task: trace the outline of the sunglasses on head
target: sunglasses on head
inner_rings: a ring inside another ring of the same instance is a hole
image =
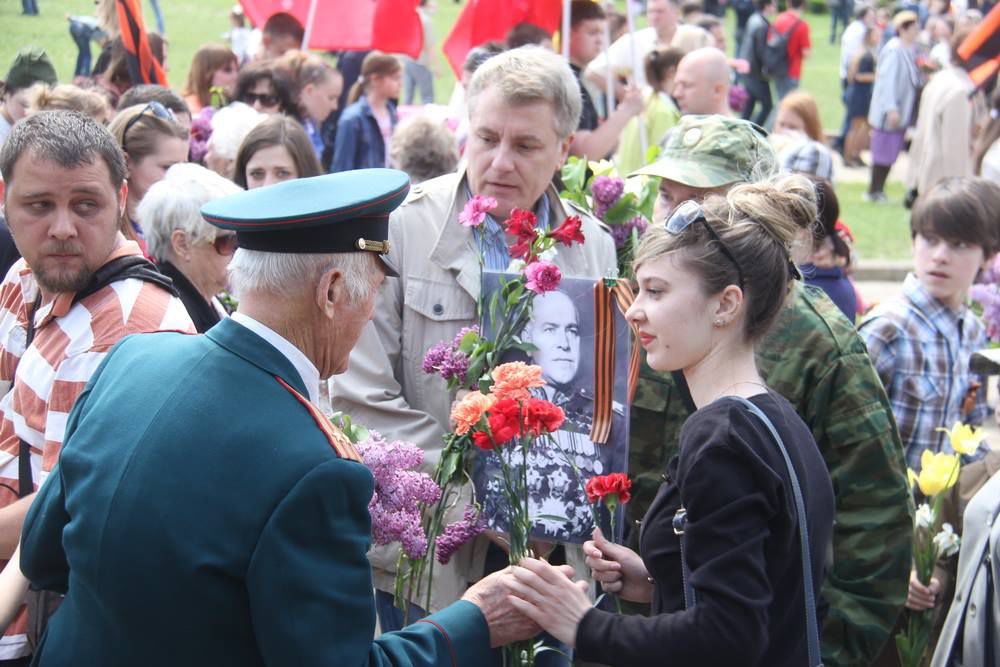
[[[736,269],[738,278],[738,284],[742,289],[744,285],[744,278],[740,264],[715,230],[708,222],[701,205],[697,201],[690,200],[684,202],[674,209],[666,221],[665,226],[667,232],[676,235],[681,233],[691,225],[700,222],[704,225],[712,239],[717,243],[720,250],[729,259]],[[791,278],[797,280],[802,280],[802,274],[789,255],[788,260],[788,266]]]
[[[248,105],[251,106],[258,102],[264,107],[270,107],[277,106],[280,100],[277,95],[271,94],[261,94],[249,92],[243,95],[242,101]]]
[[[171,122],[176,122],[176,117],[172,111],[159,102],[155,101],[150,101],[141,111],[134,116],[126,123],[122,136],[122,147],[124,151],[127,138],[129,132],[132,128],[147,112],[151,112],[154,117]]]
[[[238,247],[237,234],[218,234],[212,244],[216,251],[219,255],[228,256],[233,255]]]
[[[740,288],[744,288],[744,277],[739,263],[718,234],[708,222],[701,206],[697,201],[689,200],[678,205],[668,217],[665,223],[665,230],[672,235],[679,235],[693,224],[702,223],[723,254],[729,259],[736,269],[738,278],[738,284]]]

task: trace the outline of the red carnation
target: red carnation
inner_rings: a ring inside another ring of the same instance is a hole
[[[585,485],[589,502],[594,503],[602,501],[610,507],[619,503],[624,504],[630,500],[630,491],[632,484],[627,475],[623,473],[613,473],[606,475],[592,477]]]
[[[525,431],[535,436],[545,433],[551,433],[557,431],[565,420],[565,415],[563,410],[549,401],[533,398],[526,401],[524,405],[524,425]]]
[[[568,246],[574,243],[583,243],[585,239],[581,230],[582,226],[582,219],[578,216],[570,216],[565,219],[559,227],[549,233],[549,236],[564,245]]]
[[[534,239],[536,235],[537,218],[533,212],[520,209],[514,209],[511,213],[510,217],[504,222],[505,231],[519,239]]]
[[[501,446],[518,437],[521,433],[519,412],[520,408],[517,401],[512,399],[504,399],[497,402],[490,410],[487,420],[490,433],[479,431],[473,432],[473,441],[476,446],[482,449],[490,449]]]

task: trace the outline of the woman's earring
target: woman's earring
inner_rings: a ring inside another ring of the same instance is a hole
[[[723,326],[724,323],[722,319],[716,319],[714,325],[715,323],[715,326],[719,327]]]

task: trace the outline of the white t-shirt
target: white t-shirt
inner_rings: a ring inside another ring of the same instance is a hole
[[[848,73],[851,61],[863,46],[864,37],[866,29],[865,24],[859,20],[855,20],[849,24],[842,34],[841,45],[840,66],[839,71],[841,80],[846,80]]]
[[[586,73],[595,73],[603,78],[606,74],[609,63],[614,74],[632,74],[631,79],[637,87],[644,88],[647,84],[644,71],[644,60],[647,54],[659,46],[698,47],[711,46],[714,42],[708,32],[694,25],[679,24],[670,45],[660,43],[655,28],[649,27],[638,30],[631,34],[625,34],[613,43],[587,66]],[[635,60],[633,62],[633,43]]]

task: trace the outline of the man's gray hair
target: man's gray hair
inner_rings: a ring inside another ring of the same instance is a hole
[[[238,299],[249,292],[261,292],[292,297],[301,295],[303,291],[314,289],[319,278],[331,269],[338,269],[342,274],[349,299],[354,304],[372,297],[377,285],[375,273],[381,271],[373,254],[365,252],[309,254],[275,253],[238,248],[228,268],[231,288]]]
[[[137,215],[150,255],[161,260],[171,260],[173,253],[171,237],[175,230],[183,230],[192,244],[215,241],[218,229],[204,221],[200,212],[201,207],[210,201],[243,191],[236,184],[208,169],[192,163],[180,163],[170,167],[163,179],[150,187],[137,208]]]
[[[581,113],[582,101],[579,83],[564,58],[547,49],[531,45],[507,51],[490,58],[477,69],[469,85],[467,100],[470,117],[475,113],[478,96],[490,86],[496,86],[501,97],[508,105],[515,106],[539,102],[549,102],[554,108],[554,128],[561,141],[577,130]]]
[[[30,151],[34,159],[54,162],[65,168],[71,169],[94,163],[99,158],[103,160],[108,168],[111,184],[116,189],[120,188],[127,172],[125,158],[121,148],[108,130],[90,117],[76,111],[55,110],[38,112],[15,123],[0,150],[0,172],[8,185],[14,180],[14,166],[22,154]]]

